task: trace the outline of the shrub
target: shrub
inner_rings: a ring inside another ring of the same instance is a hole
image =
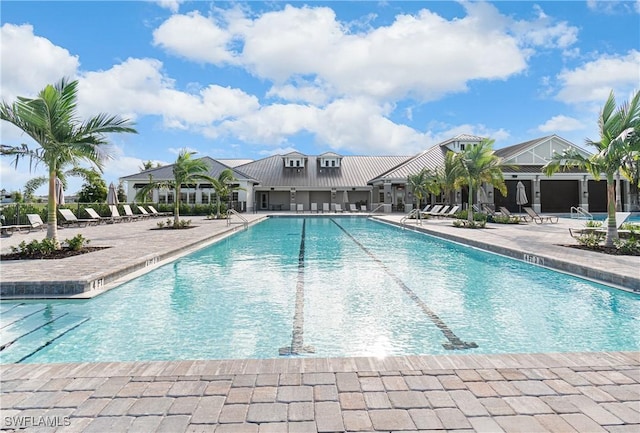
[[[603,239],[605,235],[601,233],[591,232],[583,234],[576,238],[579,244],[589,248],[594,249],[598,247]]]
[[[453,226],[456,227],[461,227],[474,229],[481,228],[485,228],[487,222],[483,220],[479,221],[469,221],[465,219],[457,219],[453,221]]]
[[[489,216],[488,221],[490,222],[502,224],[519,224],[520,221],[518,217],[509,216],[503,215],[497,215],[493,216]]]
[[[85,245],[89,244],[90,240],[83,237],[82,234],[79,234],[70,239],[65,239],[65,243],[67,244],[68,248],[74,251],[78,251],[84,247]]]
[[[486,223],[487,217],[488,216],[484,213],[478,212],[473,212],[474,221],[485,221]],[[462,219],[467,219],[468,217],[468,212],[467,210],[464,210],[457,212],[454,214],[455,218]]]
[[[22,241],[17,247],[12,246],[11,249],[12,253],[17,253],[31,256],[37,254],[47,255],[53,253],[55,250],[55,245],[51,239],[46,238],[41,241],[35,240],[35,239],[28,243],[26,241]]]
[[[623,223],[620,228],[620,229],[624,230],[628,230],[632,232],[640,232],[640,224],[634,223]]]
[[[593,228],[597,228],[602,226],[602,221],[589,220],[585,222],[585,227]]]
[[[614,243],[619,252],[624,254],[635,255],[640,255],[640,239],[633,236],[629,237],[631,238],[625,239],[620,239],[614,240]]]

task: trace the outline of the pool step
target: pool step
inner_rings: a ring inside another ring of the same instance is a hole
[[[0,318],[0,329],[6,328],[28,317],[41,311],[45,310],[46,307],[39,304],[32,305],[28,304],[20,304],[6,312],[3,312]]]
[[[18,344],[8,344],[5,349],[0,352],[0,363],[18,363],[27,359],[56,340],[75,329],[90,319],[88,317],[75,316],[68,313],[63,313],[56,318],[49,321],[50,322],[43,321],[42,325],[18,337],[19,339]]]

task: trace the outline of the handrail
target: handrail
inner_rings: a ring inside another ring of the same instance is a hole
[[[591,214],[583,208],[578,206],[578,207],[573,206],[570,210],[571,215],[570,215],[573,220],[573,218],[578,219],[584,219],[593,220],[593,215]]]
[[[227,212],[227,225],[228,227],[231,223],[232,225],[231,219],[231,215],[236,215],[239,219],[243,220],[239,223],[235,223],[238,224],[242,224],[245,229],[248,228],[248,220],[235,210],[233,209],[228,209]]]
[[[406,220],[411,218],[411,216],[413,216],[417,215],[420,210],[421,209],[414,209],[412,210],[400,220],[401,225],[405,225]],[[419,218],[418,219],[419,221]]]
[[[368,217],[372,216],[375,212],[382,208],[384,208],[385,204],[379,204],[377,207],[368,213]]]

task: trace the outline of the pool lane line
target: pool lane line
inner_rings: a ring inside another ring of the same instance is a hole
[[[17,303],[19,304],[15,304],[9,308],[5,310],[0,311],[0,314],[5,314],[10,311],[17,307],[23,305],[27,305],[24,303]]]
[[[15,363],[20,363],[31,357],[41,350],[48,346],[55,341],[73,330],[77,328],[86,322],[90,320],[89,318],[84,318],[84,319],[72,327],[68,329],[64,332],[50,340],[49,340],[44,344],[40,346],[35,350],[22,358]]]
[[[372,259],[381,266],[381,267],[396,283],[423,311],[436,326],[437,326],[450,343],[444,343],[443,346],[446,350],[461,350],[479,347],[475,342],[467,342],[463,341],[440,319],[438,315],[434,312],[397,276],[387,267],[385,263],[378,258],[343,227],[332,218],[331,221],[335,224]]]
[[[29,317],[46,309],[46,307],[42,307],[41,309],[37,310],[23,316],[19,317],[12,321],[1,326],[0,325],[0,329],[3,329],[16,323]]]
[[[283,356],[290,355],[297,355],[305,353],[311,353],[315,352],[313,346],[304,346],[304,279],[305,257],[306,220],[306,219],[303,220],[301,239],[298,257],[298,268],[296,285],[295,308],[292,333],[292,342],[290,346],[283,347],[279,349],[279,355]]]
[[[0,351],[4,350],[10,346],[18,340],[48,325],[65,316],[69,314],[70,313],[66,312],[61,315],[56,317],[25,333],[4,344],[0,345]]]

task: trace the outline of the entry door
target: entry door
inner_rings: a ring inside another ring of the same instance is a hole
[[[266,192],[261,192],[260,195],[260,209],[264,210],[268,209],[268,193]]]

